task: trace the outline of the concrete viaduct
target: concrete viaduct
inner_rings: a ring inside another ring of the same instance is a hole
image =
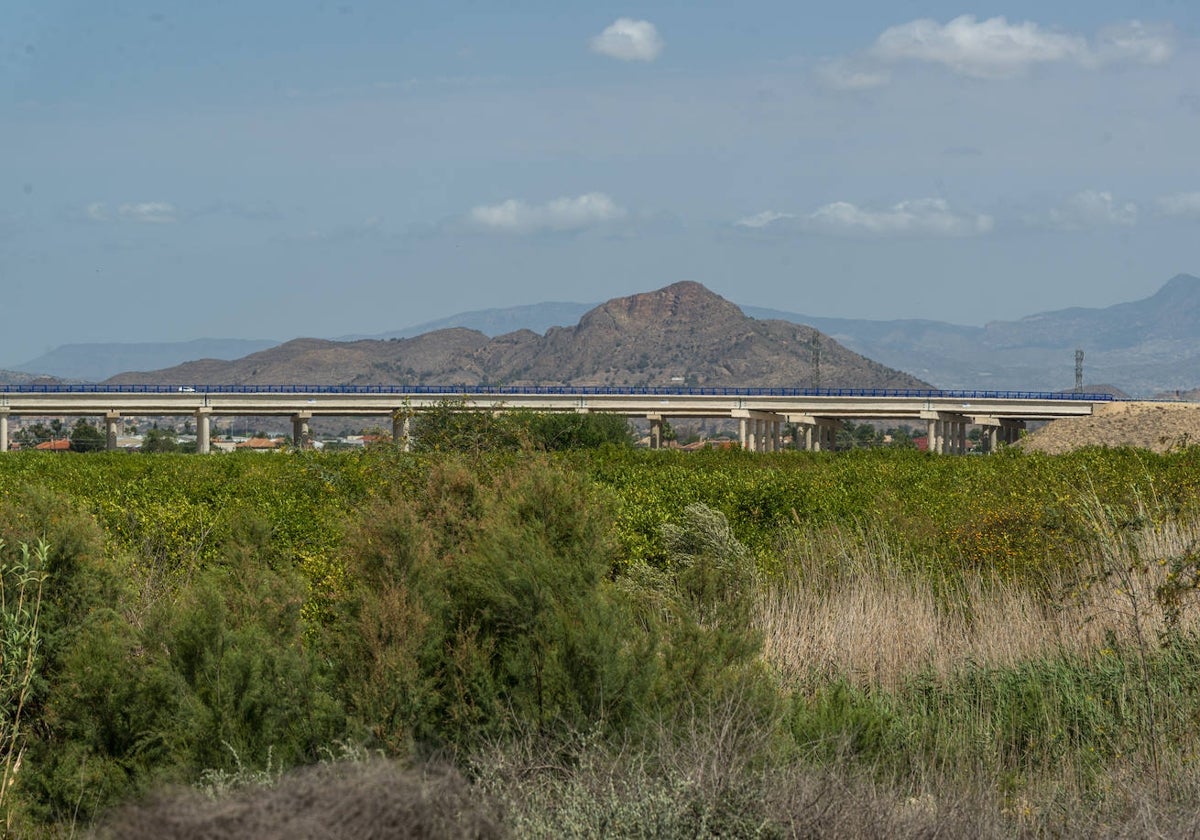
[[[967,425],[980,426],[993,452],[999,442],[1013,443],[1026,422],[1092,414],[1095,404],[1113,400],[1106,394],[951,390],[735,388],[665,388],[538,386],[239,386],[107,385],[0,386],[0,453],[9,449],[9,418],[16,416],[97,416],[105,419],[108,448],[115,448],[118,422],[124,416],[189,416],[195,419],[198,452],[210,452],[211,419],[215,416],[290,416],[294,440],[303,444],[309,437],[309,421],[316,416],[378,416],[392,419],[394,439],[409,447],[409,418],[422,411],[451,404],[464,410],[524,409],[541,412],[605,412],[649,421],[653,449],[661,446],[664,418],[730,418],[738,420],[741,446],[755,452],[781,449],[783,424],[798,425],[797,445],[810,450],[833,449],[834,436],[844,420],[886,419],[926,424],[930,451],[944,454],[965,453]]]

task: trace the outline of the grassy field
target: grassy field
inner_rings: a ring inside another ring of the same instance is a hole
[[[1200,717],[1200,650],[1195,592],[1200,575],[1200,451],[1089,450],[1058,456],[1010,454],[956,459],[903,451],[834,454],[645,453],[614,447],[549,454],[512,451],[407,455],[385,448],[362,453],[219,457],[31,454],[0,457],[3,653],[0,668],[0,746],[5,767],[0,806],[14,836],[95,831],[103,836],[243,836],[274,820],[282,835],[370,836],[369,825],[405,825],[413,836],[1137,836],[1194,832],[1200,825],[1200,778],[1194,770]],[[224,815],[225,835],[213,832],[214,808]]]

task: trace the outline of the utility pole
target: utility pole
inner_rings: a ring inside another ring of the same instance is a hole
[[[1075,354],[1075,385],[1074,392],[1080,395],[1083,391],[1083,369],[1084,351],[1081,349],[1076,349]]]

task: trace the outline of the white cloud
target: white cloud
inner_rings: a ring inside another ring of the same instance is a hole
[[[1081,35],[1050,30],[1032,22],[1011,23],[1003,16],[980,21],[971,15],[962,15],[943,25],[932,19],[920,19],[886,29],[878,38],[869,52],[875,58],[887,62],[908,60],[939,64],[964,75],[980,78],[999,79],[1019,76],[1035,65],[1058,62],[1073,62],[1089,68],[1124,62],[1159,64],[1169,60],[1174,51],[1174,32],[1168,27],[1152,27],[1135,20],[1116,24],[1101,31],[1093,44]]]
[[[853,91],[867,90],[887,85],[890,81],[890,74],[882,68],[865,66],[860,62],[839,59],[823,63],[817,69],[817,75],[825,85],[836,90]]]
[[[117,211],[118,216],[121,220],[148,223],[171,223],[177,220],[176,208],[172,204],[165,202],[145,202],[141,203],[128,203],[120,205]]]
[[[794,218],[793,214],[777,212],[769,210],[740,219],[733,224],[736,226],[750,228],[763,228],[777,221]]]
[[[980,235],[989,232],[994,226],[993,218],[986,215],[965,213],[953,210],[945,200],[929,198],[904,201],[882,210],[865,209],[848,202],[836,202],[822,206],[805,218],[805,227],[812,230],[836,234],[886,236],[924,236],[957,237]]]
[[[1130,62],[1148,64],[1163,64],[1170,60],[1175,50],[1175,38],[1173,30],[1168,26],[1149,26],[1136,20],[1110,26],[1099,32],[1093,51],[1093,62],[1103,64]]]
[[[1086,40],[1078,36],[1047,31],[1031,21],[1012,25],[1002,16],[979,21],[972,15],[963,15],[943,25],[931,19],[920,19],[887,29],[880,35],[871,51],[876,56],[886,61],[912,60],[942,64],[957,72],[983,78],[1002,78],[1017,75],[1036,63],[1078,59],[1088,53]]]
[[[593,192],[575,197],[563,197],[538,205],[531,205],[516,199],[510,199],[496,205],[483,205],[473,208],[469,214],[470,221],[483,229],[499,232],[521,234],[543,231],[574,231],[622,218],[626,212],[604,193]]]
[[[1186,193],[1178,193],[1159,197],[1156,202],[1159,213],[1165,216],[1186,217],[1200,217],[1200,192],[1188,192]]]
[[[1050,221],[1054,226],[1068,230],[1081,230],[1101,227],[1118,226],[1131,226],[1137,223],[1138,207],[1132,202],[1118,203],[1109,191],[1085,190],[1070,197],[1060,207],[1050,210]]]
[[[647,21],[621,17],[590,40],[590,47],[596,53],[624,61],[654,61],[664,49],[664,42],[654,25]]]
[[[175,205],[165,202],[122,203],[112,211],[105,203],[95,202],[86,206],[84,213],[89,220],[105,222],[115,220],[156,224],[176,222],[179,217]]]

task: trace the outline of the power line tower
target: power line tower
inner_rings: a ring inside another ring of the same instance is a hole
[[[821,352],[820,341],[820,333],[814,329],[810,339],[810,345],[812,360],[814,388],[819,389],[821,385],[820,356]]]
[[[1078,394],[1083,393],[1083,369],[1084,351],[1078,348],[1075,352],[1075,383],[1074,392]]]

